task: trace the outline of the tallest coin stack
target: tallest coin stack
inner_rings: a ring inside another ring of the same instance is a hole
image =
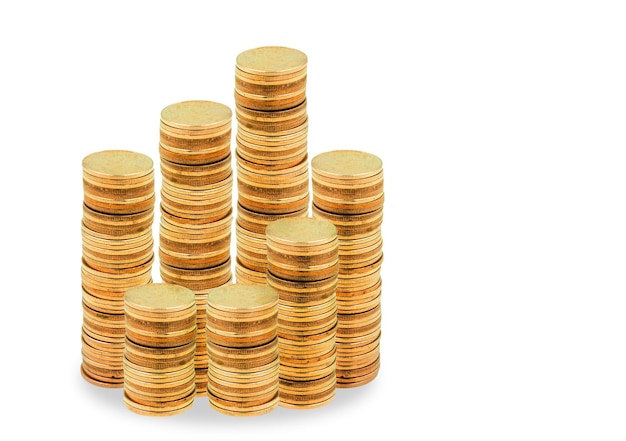
[[[236,277],[238,282],[266,284],[267,257],[265,231],[269,223],[280,218],[307,216],[309,208],[309,177],[307,148],[308,118],[306,108],[307,57],[302,51],[286,47],[269,46],[246,50],[236,57],[235,94],[237,126],[236,147],[238,197],[238,208],[236,228],[237,247]]]

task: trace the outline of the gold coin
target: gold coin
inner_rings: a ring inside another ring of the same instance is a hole
[[[307,409],[318,408],[326,405],[332,401],[335,396],[335,392],[333,388],[333,391],[327,394],[324,399],[319,398],[315,399],[311,399],[308,401],[295,401],[290,397],[286,397],[285,400],[281,399],[278,405],[285,408],[300,409]]]
[[[231,158],[231,154],[226,158],[214,164],[193,166],[189,165],[173,163],[164,158],[161,159],[160,167],[162,174],[162,181],[179,188],[188,189],[207,189],[212,187],[215,183],[223,181],[232,175]]]
[[[207,296],[207,303],[205,308],[206,312],[205,319],[207,323],[211,323],[218,329],[230,328],[232,326],[233,331],[240,326],[246,327],[251,326],[256,327],[268,322],[272,327],[278,313],[278,306],[276,302],[266,309],[262,309],[248,311],[244,310],[238,310],[226,311],[215,308],[208,303],[208,294]]]
[[[142,390],[145,388],[135,387],[130,383],[125,381],[124,388],[124,393],[136,403],[144,405],[165,404],[187,397],[190,393],[195,393],[196,387],[195,379],[192,379],[185,387],[181,387],[161,390],[157,389]]]
[[[110,377],[104,376],[100,376],[92,373],[87,369],[83,363],[80,367],[81,376],[89,383],[99,387],[110,388],[123,388],[123,377],[121,378]]]
[[[266,414],[275,409],[279,403],[278,393],[269,401],[259,405],[242,407],[240,406],[233,406],[227,401],[221,401],[216,397],[212,396],[209,392],[209,402],[212,408],[223,414],[231,416],[256,416]]]
[[[266,273],[252,270],[245,267],[238,257],[236,263],[235,273],[236,277],[236,282],[244,284],[251,284],[266,285]]]
[[[311,162],[311,167],[317,174],[331,178],[346,180],[355,179],[360,179],[376,175],[381,172],[383,166],[382,161],[378,156],[370,153],[354,150],[334,150],[321,153],[315,156]]]
[[[217,126],[206,128],[182,129],[171,126],[165,123],[161,120],[159,128],[160,132],[160,140],[163,144],[183,148],[188,148],[192,150],[197,149],[208,148],[229,141],[232,131],[232,123],[230,119],[223,124]]]
[[[253,394],[275,386],[278,381],[279,365],[277,365],[268,370],[264,368],[258,370],[265,372],[263,375],[252,376],[222,375],[211,369],[207,369],[207,382],[225,391],[229,390],[233,392],[237,391],[243,394],[249,393]],[[228,372],[226,369],[221,372]]]
[[[209,294],[207,302],[212,307],[219,310],[227,311],[244,311],[248,312],[261,310],[262,311],[272,307],[278,303],[278,295],[275,290],[267,286],[253,286],[245,284],[239,284],[235,283],[213,289]]]
[[[239,69],[235,69],[235,89],[240,92],[255,95],[268,96],[274,96],[289,95],[297,91],[303,91],[306,89],[307,71],[303,69],[299,75],[276,77],[277,81],[267,81],[263,78],[255,77],[245,73]]]
[[[224,104],[211,101],[201,100],[191,100],[171,104],[165,107],[161,112],[161,121],[168,126],[175,128],[189,130],[205,130],[211,128],[219,127],[229,123],[232,118],[232,112],[230,108]]]
[[[279,379],[279,386],[281,391],[285,391],[293,395],[306,394],[312,392],[319,392],[327,390],[335,386],[336,380],[336,376],[334,372],[324,377],[315,380],[303,381],[298,381],[282,379]]]
[[[284,145],[298,143],[306,140],[308,133],[308,115],[304,113],[305,117],[301,124],[288,129],[283,127],[278,131],[271,131],[255,128],[247,127],[238,123],[236,134],[238,138],[247,142],[253,145],[264,146],[270,146],[279,147]],[[267,111],[262,110],[248,109],[259,114],[284,114],[282,113],[292,109]],[[304,101],[293,108],[306,104]],[[242,108],[245,106],[239,106]]]
[[[108,214],[117,215],[126,215],[133,214],[148,210],[154,207],[155,199],[155,192],[149,194],[141,197],[129,199],[110,199],[99,197],[85,193],[83,200],[84,204],[93,210]]]
[[[81,223],[81,234],[83,242],[87,242],[94,246],[114,250],[131,248],[140,246],[145,244],[152,239],[152,230],[151,226],[142,232],[130,232],[121,236],[108,234],[108,232],[100,233],[86,226],[84,219]]]
[[[304,218],[285,218],[276,220],[268,225],[266,232],[268,242],[276,246],[282,245],[303,247],[330,243],[337,239],[337,229],[331,222],[323,220],[308,217]]]
[[[312,206],[312,213],[313,217],[327,220],[331,222],[337,227],[340,243],[355,238],[364,237],[379,231],[382,224],[383,216],[383,209],[381,208],[371,212],[361,214],[345,215],[330,213],[323,210],[314,204]]]
[[[236,104],[256,110],[269,111],[277,111],[284,110],[295,107],[303,102],[306,98],[306,94],[304,89],[300,92],[287,95],[280,95],[276,97],[267,97],[263,95],[243,94],[236,88],[234,96]]]
[[[218,287],[231,282],[232,277],[231,268],[231,261],[229,257],[224,263],[213,267],[202,269],[194,270],[172,267],[163,262],[160,265],[160,271],[161,277],[164,282],[183,286],[193,291],[196,295],[196,302],[199,310],[201,309],[199,303],[199,295],[208,295],[208,290]]]
[[[158,402],[151,405],[140,404],[135,402],[125,393],[123,399],[125,404],[128,409],[135,413],[146,416],[158,416],[160,417],[177,415],[189,409],[193,405],[195,396],[195,389],[190,395],[184,398],[165,403],[160,406]]]
[[[129,288],[126,292],[124,300],[126,304],[137,310],[152,312],[173,312],[182,311],[194,305],[195,301],[195,297],[192,291],[184,287],[170,284],[160,283],[151,283],[153,284]]]
[[[209,364],[208,369],[209,375],[213,378],[243,384],[255,383],[267,380],[274,377],[277,382],[278,374],[280,367],[279,358],[278,356],[275,360],[263,366],[246,369],[240,369],[235,371],[231,368],[224,368],[214,363],[209,358]]]
[[[213,312],[212,307],[207,308],[207,318],[206,322],[213,332],[217,334],[227,333],[226,335],[232,333],[249,335],[251,333],[275,328],[278,314],[276,310],[272,311],[269,315],[260,318],[243,316],[239,317],[225,318],[218,318]]]
[[[307,76],[306,69],[296,70],[290,73],[280,73],[277,75],[271,71],[268,75],[257,73],[250,73],[243,70],[236,65],[235,68],[235,78],[252,83],[260,85],[276,85],[287,84],[298,80]]]
[[[262,330],[245,333],[237,332],[228,332],[216,330],[207,324],[206,329],[207,340],[219,345],[233,347],[252,347],[262,345],[271,341],[276,338],[277,332],[275,328],[267,330]]]
[[[239,123],[243,122],[265,124],[293,124],[295,126],[302,124],[302,118],[306,118],[307,112],[307,103],[306,100],[304,102],[294,108],[283,111],[269,112],[258,111],[240,106],[236,106],[235,113]]]
[[[95,360],[84,358],[82,364],[85,371],[87,373],[92,377],[99,380],[106,381],[112,378],[112,379],[123,378],[125,372],[116,364],[111,366],[107,363],[100,363]]]
[[[256,383],[240,384],[236,382],[229,382],[209,377],[207,383],[207,389],[212,391],[216,395],[220,395],[214,392],[218,391],[225,395],[228,395],[232,397],[238,397],[244,399],[250,397],[254,397],[264,393],[270,390],[275,390],[278,386],[278,375],[264,381]]]
[[[96,355],[116,357],[123,355],[124,349],[124,343],[114,343],[101,341],[93,338],[81,331],[81,349],[85,351],[86,354],[91,355]]]
[[[124,349],[127,357],[158,360],[171,360],[194,355],[196,351],[196,343],[192,341],[178,347],[168,348],[162,348],[148,347],[136,343],[131,340],[125,340]]]
[[[297,49],[287,47],[275,46],[266,46],[246,50],[237,55],[236,62],[236,67],[242,71],[249,74],[265,76],[274,76],[287,75],[301,71],[306,68],[307,62],[307,57],[305,53]]]
[[[159,143],[159,152],[161,159],[165,159],[170,162],[175,163],[192,166],[201,165],[206,165],[219,162],[227,158],[230,153],[230,142],[228,142],[215,148],[206,149],[194,151],[186,149],[177,148],[172,146],[168,146],[162,143]]]
[[[84,157],[82,164],[84,172],[97,177],[114,180],[138,178],[146,175],[153,171],[153,162],[151,158],[144,154],[126,150],[105,150],[92,153]]]
[[[380,193],[374,196],[366,198],[358,199],[332,198],[327,197],[319,193],[313,185],[313,203],[324,211],[340,214],[360,214],[375,211],[381,209],[384,204],[384,194]]]

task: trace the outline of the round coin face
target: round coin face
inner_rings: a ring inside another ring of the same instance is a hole
[[[272,288],[266,285],[262,285],[237,283],[222,286],[214,289],[209,292],[207,300],[207,304],[216,309],[225,311],[238,310],[243,312],[248,311],[265,310],[263,309],[270,308],[278,302],[278,293]]]
[[[311,166],[313,170],[321,174],[331,177],[357,178],[362,177],[374,176],[382,170],[382,160],[377,156],[366,152],[354,150],[335,150],[321,153],[316,156],[312,159]]]
[[[236,59],[236,63],[238,68],[245,72],[262,75],[282,75],[296,72],[305,68],[307,63],[307,58],[306,54],[299,50],[291,48],[278,46],[267,46],[247,50],[239,54]]]
[[[218,127],[227,124],[232,118],[232,112],[230,108],[223,104],[215,102],[202,100],[192,100],[171,104],[164,108],[161,113],[161,119],[166,125],[178,128],[194,130]]]
[[[135,309],[149,311],[153,310],[166,312],[169,311],[180,311],[186,309],[195,305],[195,294],[189,289],[185,287],[177,285],[164,283],[152,283],[130,288],[126,291],[124,301]]]
[[[125,150],[105,150],[88,154],[83,160],[82,165],[85,172],[95,176],[107,178],[129,178],[145,176],[153,170],[153,161],[149,156],[136,152]]]
[[[275,241],[286,244],[295,244],[312,245],[322,243],[328,243],[337,237],[337,230],[333,223],[329,221],[307,217],[295,217],[293,218],[284,218],[272,222],[267,226],[266,233],[268,240]]]

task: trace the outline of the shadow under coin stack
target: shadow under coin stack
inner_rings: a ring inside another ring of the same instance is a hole
[[[195,364],[198,395],[206,395],[208,359],[206,348],[205,321],[206,300],[209,290],[230,282],[232,278],[230,254],[232,215],[232,199],[233,173],[231,163],[231,136],[232,112],[228,106],[210,101],[197,100],[176,103],[166,107],[161,111],[160,132],[160,152],[162,176],[160,238],[159,250],[161,279],[165,282],[184,286],[194,291],[198,311],[197,324],[198,331]]]
[[[280,366],[279,382],[280,406],[301,409],[317,407],[327,404],[334,398],[336,387],[336,364],[335,339],[337,328],[337,311],[335,293],[337,285],[338,257],[338,240],[336,227],[327,221],[307,217],[279,219],[267,226],[267,252],[268,256],[267,285],[276,290],[279,296],[278,327]]]
[[[143,154],[124,150],[106,150],[87,155],[82,161],[84,197],[82,225],[82,267],[81,271],[83,316],[81,373],[88,382],[102,387],[123,388],[124,310],[124,293],[129,288],[152,282],[152,266],[154,259],[152,227],[155,201],[153,160]]]
[[[339,239],[339,271],[336,298],[338,310],[338,323],[336,343],[337,357],[337,387],[356,387],[370,382],[377,376],[380,366],[381,310],[381,281],[380,272],[383,258],[381,229],[383,214],[383,174],[382,161],[376,156],[365,152],[350,150],[336,150],[322,153],[312,158],[313,217],[332,222],[337,228]]]
[[[236,148],[238,196],[238,211],[236,229],[237,246],[236,277],[237,282],[266,284],[267,255],[265,241],[265,230],[269,222],[283,218],[308,216],[310,200],[307,144],[308,124],[306,100],[307,56],[302,52],[292,48],[268,46],[251,49],[240,53],[236,59],[235,92],[237,127]]]
[[[274,409],[278,404],[278,388],[279,358],[277,329],[278,293],[266,285],[242,284],[235,283],[211,290],[207,303],[207,345],[209,356],[208,387],[209,404],[216,410],[222,413],[235,416],[250,416],[264,414]]]
[[[196,393],[194,358],[197,330],[195,297],[192,291],[184,287],[165,283],[155,283],[149,285],[131,288],[126,292],[124,304],[126,325],[124,355],[124,402],[127,408],[136,413],[149,416],[168,416],[178,414],[190,408],[193,404]]]

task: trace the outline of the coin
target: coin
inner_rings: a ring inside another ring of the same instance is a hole
[[[106,150],[92,153],[84,157],[82,164],[84,172],[95,177],[108,181],[117,181],[143,177],[149,174],[153,169],[153,162],[151,158],[144,154],[126,150]]]
[[[161,121],[170,127],[187,130],[191,130],[206,129],[218,127],[228,123],[232,117],[232,112],[229,107],[223,104],[211,101],[201,100],[190,100],[167,105],[161,112]]]

